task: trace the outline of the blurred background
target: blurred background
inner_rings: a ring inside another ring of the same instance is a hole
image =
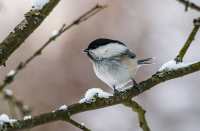
[[[42,55],[33,61],[16,77],[16,81],[9,86],[8,88],[13,90],[14,94],[18,99],[22,100],[33,109],[33,115],[51,111],[64,104],[69,105],[78,101],[83,96],[87,89],[95,87],[101,88],[109,93],[113,91],[103,83],[94,75],[90,61],[85,54],[82,54],[82,49],[87,47],[88,43],[97,38],[102,37],[115,39],[125,42],[140,58],[147,57],[156,57],[154,65],[142,67],[138,72],[136,80],[139,82],[145,80],[158,70],[161,65],[175,57],[190,33],[193,27],[192,22],[194,18],[199,17],[198,12],[192,11],[184,12],[184,6],[179,3],[175,0],[97,0],[62,0],[59,4],[42,24],[9,59],[6,68],[1,67],[0,72],[0,80],[3,80],[6,74],[12,69],[16,67],[18,63],[25,60],[47,40],[53,31],[59,29],[63,23],[69,24],[79,16],[93,7],[96,3],[103,4],[108,4],[107,8],[85,22],[72,28],[49,46],[45,50]],[[196,131],[200,129],[200,111],[199,96],[200,73],[195,73],[190,75],[160,84],[135,98],[147,111],[147,120],[152,131]],[[111,107],[92,111],[79,114],[73,117],[77,121],[85,123],[89,128],[95,131],[136,131],[140,130],[138,123],[136,114],[128,108],[121,105]],[[24,15],[31,7],[31,0],[0,0],[0,40],[2,41],[15,26],[22,20]],[[52,131],[61,131],[65,130],[72,131],[80,131],[66,122],[55,122],[30,129],[33,131],[41,131],[45,130]],[[185,61],[190,62],[200,60],[199,56],[200,44],[199,33],[190,48],[186,56]],[[1,99],[0,113],[8,113],[8,104]],[[200,5],[200,0],[193,0],[196,4]]]

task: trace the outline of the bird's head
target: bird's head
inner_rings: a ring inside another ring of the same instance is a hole
[[[107,58],[111,58],[116,56],[120,56],[118,55],[122,54],[128,49],[126,45],[119,41],[110,39],[100,38],[98,39],[97,39],[93,41],[89,44],[88,48],[85,49],[84,52],[87,53],[88,56],[93,60],[99,60]]]

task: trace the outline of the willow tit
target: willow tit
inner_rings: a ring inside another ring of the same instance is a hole
[[[93,64],[93,68],[95,73],[98,78],[104,82],[116,92],[118,92],[118,89],[122,89],[126,84],[127,83],[131,81],[132,85],[136,84],[136,82],[134,78],[139,67],[144,64],[151,64],[151,62],[152,58],[142,59],[138,60],[135,54],[131,51],[128,48],[125,44],[117,40],[106,39],[104,38],[100,38],[93,41],[89,44],[88,48],[83,51],[86,52],[88,56],[91,60]]]

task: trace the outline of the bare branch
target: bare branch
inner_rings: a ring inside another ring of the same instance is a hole
[[[90,17],[94,15],[106,7],[107,6],[103,6],[97,5],[95,6],[91,9],[82,15],[77,19],[73,22],[67,26],[65,25],[62,26],[57,33],[49,38],[37,51],[24,62],[22,62],[17,66],[15,70],[11,70],[10,72],[12,72],[8,74],[4,80],[3,84],[0,85],[0,91],[2,91],[5,87],[13,82],[15,77],[19,72],[20,71],[26,67],[30,62],[38,56],[41,55],[42,51],[52,42],[58,38],[60,36],[66,31],[70,29],[70,28],[83,22],[90,18]]]
[[[194,20],[194,25],[193,29],[184,45],[183,46],[181,50],[180,50],[178,55],[176,56],[175,60],[178,64],[178,62],[182,62],[183,60],[183,58],[192,42],[194,40],[197,33],[200,27],[200,18]]]
[[[130,107],[135,113],[136,111],[138,115],[139,123],[140,127],[144,130],[142,131],[150,131],[150,129],[147,122],[145,117],[145,113],[146,111],[136,102],[130,99],[131,100],[129,100],[125,102],[124,103],[125,106]]]
[[[190,8],[197,11],[200,11],[200,6],[196,5],[195,3],[191,2],[188,0],[176,0],[185,6],[185,11],[188,11],[188,8]]]
[[[5,87],[13,82],[15,77],[19,72],[20,71],[26,67],[33,59],[40,55],[45,48],[52,42],[55,40],[66,31],[72,27],[76,25],[80,24],[80,23],[85,21],[100,11],[104,8],[106,7],[104,6],[97,5],[90,10],[82,15],[77,19],[69,25],[67,25],[69,26],[63,25],[55,35],[51,36],[47,42],[43,45],[31,56],[24,62],[19,64],[16,68],[15,70],[11,70],[6,77],[2,85],[0,85],[0,91],[2,91]],[[13,95],[6,95],[6,93],[4,93],[4,97],[10,104],[15,105],[19,109],[23,116],[27,115],[31,112],[30,111],[29,107],[24,105],[22,101],[17,100]],[[70,119],[69,123],[70,122],[73,124],[75,124],[80,128],[84,130],[87,130],[87,128],[83,126],[77,125],[79,124]]]
[[[66,122],[68,122],[75,126],[76,127],[77,127],[84,131],[92,131],[86,127],[82,124],[80,124],[72,119],[71,118]]]
[[[32,112],[31,111],[30,107],[26,105],[20,100],[19,100],[16,98],[15,97],[12,93],[7,93],[9,92],[7,88],[6,90],[3,91],[3,95],[4,99],[5,99],[13,106],[15,106],[12,108],[14,108],[17,107],[23,117],[24,116],[28,115]],[[11,109],[13,110],[15,109],[13,109]]]
[[[26,40],[33,31],[37,29],[37,28],[44,20],[54,8],[60,1],[61,0],[51,0],[40,10],[31,10],[25,14],[25,17],[14,29],[0,44],[0,66],[5,64],[10,55]]]

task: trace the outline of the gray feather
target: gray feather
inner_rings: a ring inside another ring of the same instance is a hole
[[[138,60],[138,64],[140,65],[145,64],[152,64],[152,62],[153,58],[144,58],[146,59],[142,59]]]

